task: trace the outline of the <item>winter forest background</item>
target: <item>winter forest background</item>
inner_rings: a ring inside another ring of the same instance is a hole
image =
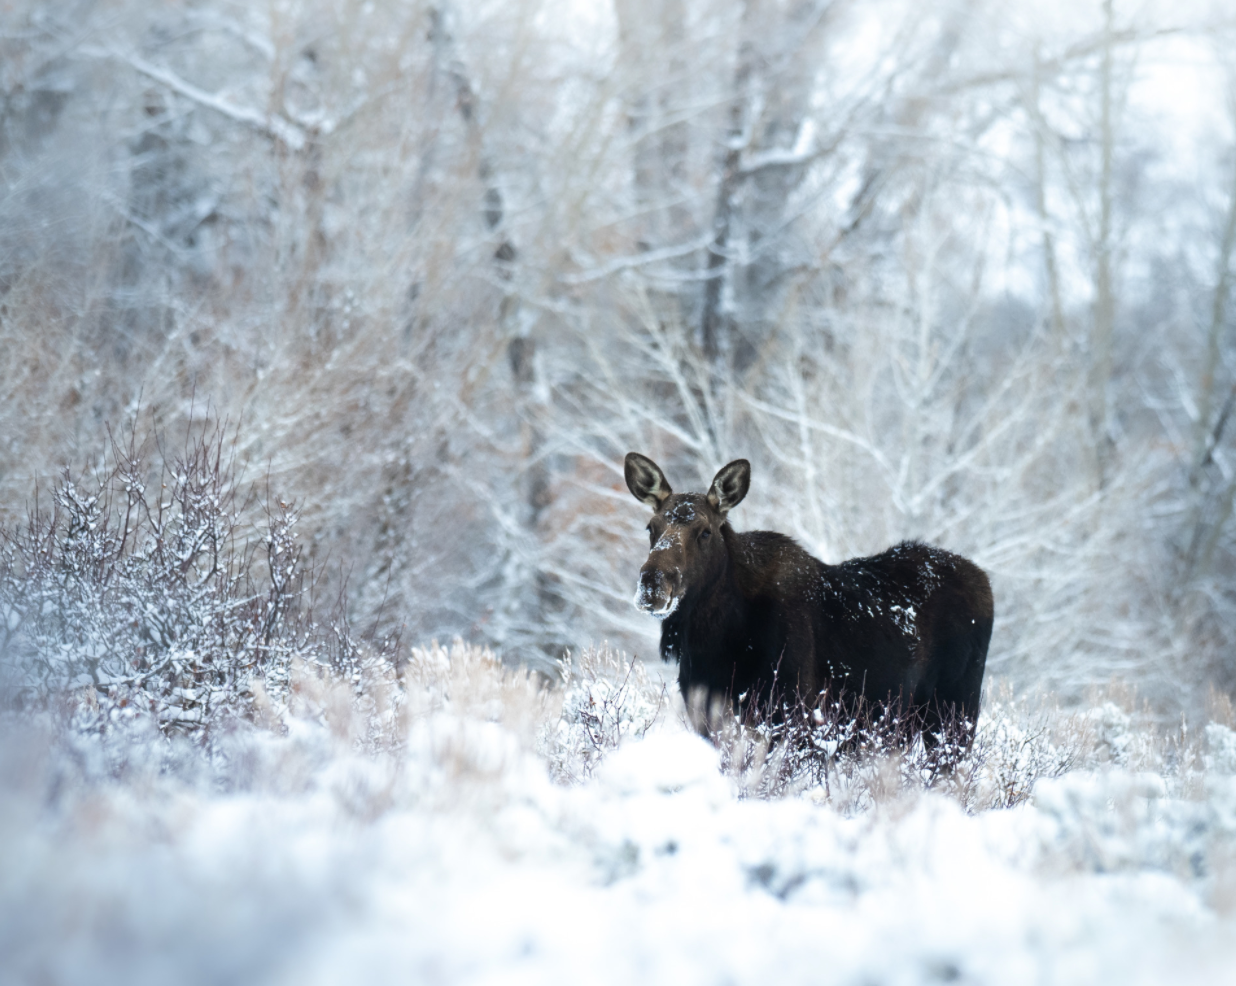
[[[242,475],[292,502],[320,587],[346,580],[352,620],[419,641],[460,635],[543,669],[566,648],[604,640],[651,656],[655,628],[628,604],[645,522],[620,480],[622,454],[636,448],[660,460],[676,487],[702,487],[729,458],[750,457],[756,479],[735,525],[783,530],[830,562],[916,536],[972,556],[992,574],[998,605],[990,672],[1069,695],[1118,677],[1168,712],[1235,687],[1236,570],[1231,263],[1236,231],[1236,25],[1223,4],[903,2],[500,2],[496,3],[5,3],[0,131],[0,512],[14,525],[58,470],[107,468],[107,429],[177,436],[189,421],[227,423]]]
[[[1095,982],[1095,962],[1121,984],[1231,968],[1221,933],[1236,912],[1236,520],[1236,12],[1224,0],[374,0],[0,1],[0,779],[10,796],[0,800],[0,952],[28,982],[285,981],[399,981],[499,981],[517,967],[533,982],[820,980],[798,945],[829,926],[840,981]],[[734,526],[782,530],[830,563],[916,537],[971,557],[991,574],[997,613],[980,738],[966,767],[943,779],[902,748],[850,755],[831,733],[806,764],[768,761],[767,736],[712,749],[686,733],[656,657],[656,624],[630,606],[647,514],[624,488],[621,460],[630,449],[656,458],[677,490],[700,489],[731,458],[751,459],[754,479]],[[675,939],[673,923],[732,904],[793,963],[779,966],[703,922]],[[658,934],[643,926],[649,899],[665,910]],[[971,893],[978,872],[1007,909]],[[296,937],[329,925],[317,953]]]

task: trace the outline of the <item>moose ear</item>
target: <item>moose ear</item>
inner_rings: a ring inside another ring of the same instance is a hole
[[[636,499],[646,504],[655,510],[659,510],[662,504],[671,494],[672,490],[659,466],[650,459],[638,453],[631,452],[625,457],[624,472],[627,486]]]
[[[750,482],[750,463],[744,459],[738,459],[723,467],[715,476],[706,498],[712,507],[723,515],[739,503],[747,494]]]

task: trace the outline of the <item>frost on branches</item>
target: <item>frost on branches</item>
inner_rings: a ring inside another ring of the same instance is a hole
[[[288,703],[290,667],[298,660],[359,675],[360,652],[341,613],[319,626],[306,603],[311,583],[295,533],[297,508],[278,497],[240,491],[225,431],[218,427],[189,436],[181,453],[152,464],[132,436],[125,447],[112,442],[112,469],[91,479],[74,478],[66,471],[47,505],[37,498],[24,526],[0,531],[0,610],[3,614],[4,684],[10,709],[55,708],[69,715],[77,731],[103,731],[126,720],[149,718],[166,734],[202,735],[226,722],[275,714]]]

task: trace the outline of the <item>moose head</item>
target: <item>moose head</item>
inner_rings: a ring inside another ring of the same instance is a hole
[[[711,583],[722,571],[727,560],[726,534],[730,533],[726,520],[726,514],[746,496],[750,481],[750,463],[744,459],[735,460],[719,470],[706,494],[688,493],[675,495],[658,464],[638,453],[632,452],[625,457],[625,479],[632,494],[654,511],[647,527],[650,538],[650,553],[641,570],[634,601],[636,607],[663,620],[675,612],[681,602]]]

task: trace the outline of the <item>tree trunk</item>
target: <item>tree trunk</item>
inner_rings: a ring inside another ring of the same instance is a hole
[[[684,56],[685,34],[685,5],[683,0],[614,0],[619,32],[621,76],[624,83],[628,131],[633,146],[634,188],[635,205],[640,216],[637,238],[639,249],[650,250],[666,245],[686,234],[690,216],[684,206],[688,133],[687,122],[676,118],[685,102],[687,75]]]
[[[793,241],[793,221],[786,208],[807,172],[810,155],[806,130],[815,75],[814,46],[832,4],[824,2],[796,4],[778,27],[776,4],[749,0],[744,6],[725,148],[722,158],[702,300],[700,339],[705,356],[720,370],[742,374],[754,363],[779,320],[788,285],[786,274],[813,259]]]
[[[1112,223],[1114,123],[1112,113],[1114,18],[1112,0],[1104,0],[1104,36],[1100,74],[1100,138],[1099,223],[1096,246],[1095,269],[1095,292],[1091,357],[1090,399],[1091,403],[1090,420],[1094,446],[1097,483],[1100,488],[1105,484],[1107,466],[1113,439],[1111,427],[1109,386],[1112,373],[1115,306],[1113,283],[1113,240]]]
[[[1046,166],[1046,147],[1049,135],[1046,121],[1041,110],[1042,63],[1037,46],[1034,53],[1034,64],[1030,97],[1028,103],[1033,130],[1035,153],[1035,191],[1036,209],[1041,227],[1042,247],[1051,308],[1050,323],[1052,336],[1058,347],[1063,347],[1065,329],[1055,245],[1046,200],[1047,175]]]

